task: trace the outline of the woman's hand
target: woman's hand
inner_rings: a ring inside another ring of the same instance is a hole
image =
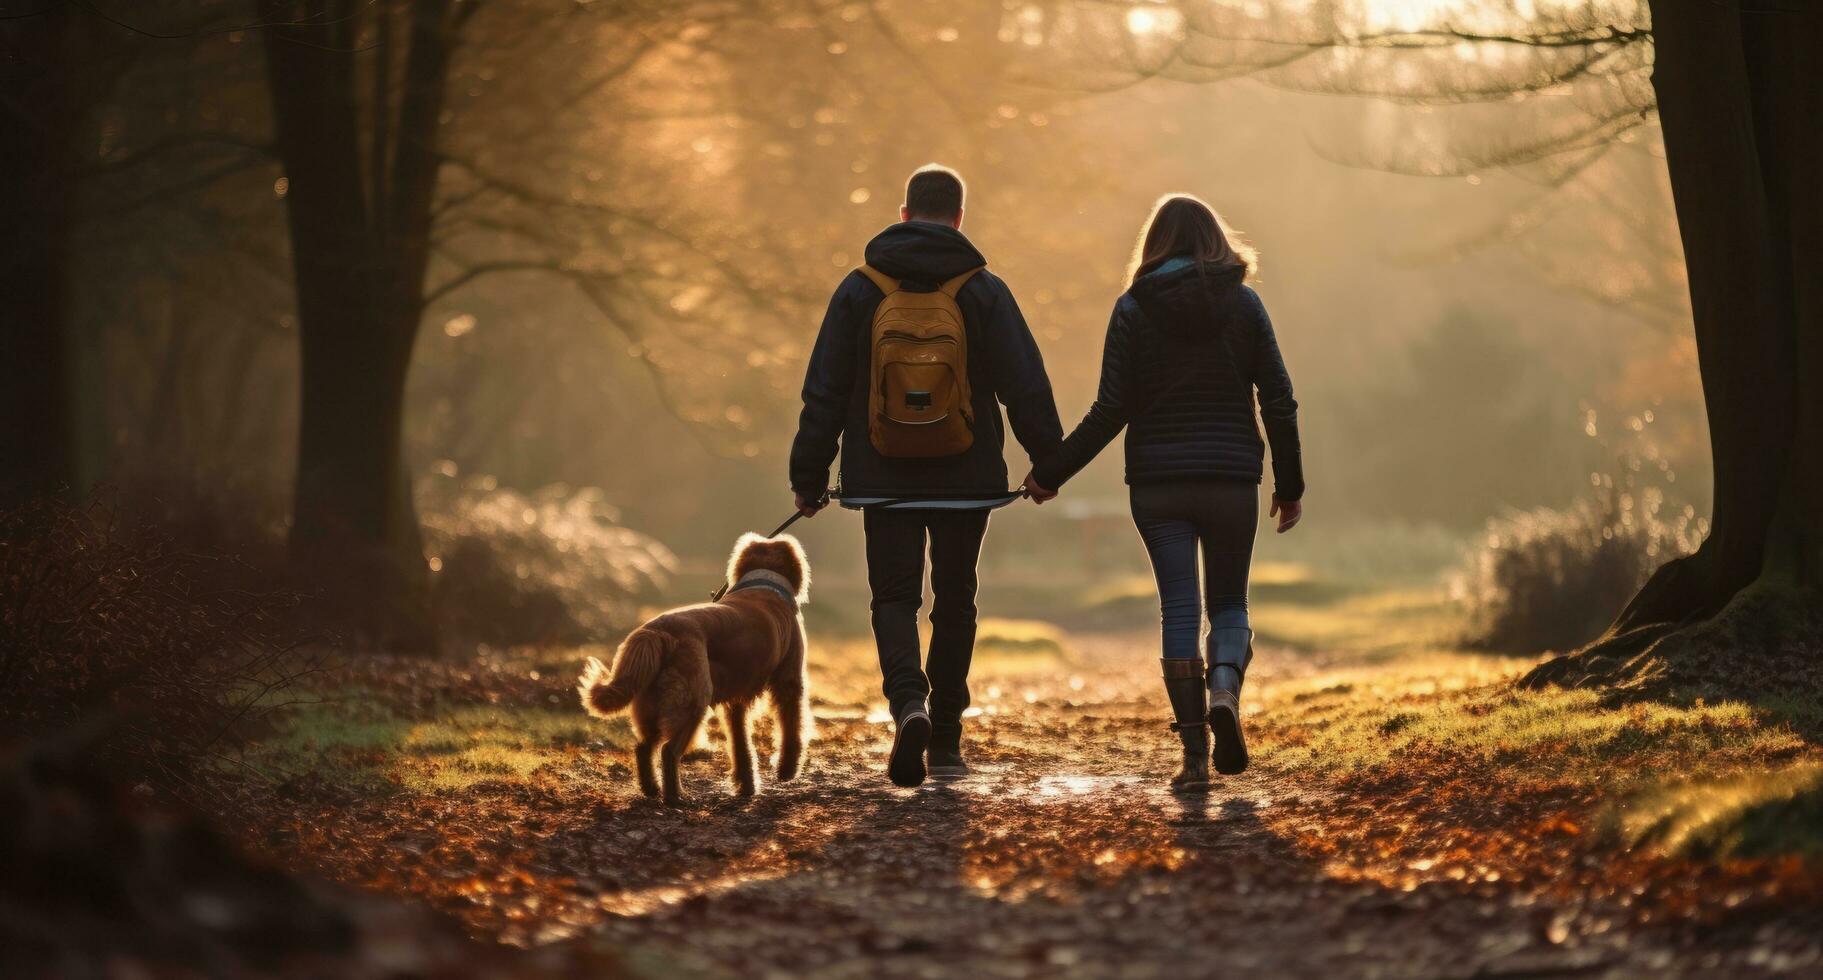
[[[1278,518],[1276,531],[1281,534],[1286,532],[1297,525],[1301,518],[1302,512],[1301,501],[1282,501],[1274,494],[1271,500],[1269,515]]]
[[[1027,495],[1037,504],[1041,505],[1057,496],[1057,491],[1044,488],[1037,483],[1032,473],[1028,473],[1023,482],[1022,486]]]

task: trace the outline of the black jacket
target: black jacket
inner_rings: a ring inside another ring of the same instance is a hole
[[[1117,302],[1107,331],[1097,400],[1057,453],[1041,460],[1034,473],[1039,484],[1054,490],[1091,461],[1122,428],[1126,426],[1126,479],[1129,484],[1203,478],[1261,481],[1264,448],[1254,410],[1255,388],[1272,454],[1276,496],[1285,501],[1299,500],[1304,490],[1296,415],[1297,403],[1269,318],[1257,294],[1243,283],[1243,268],[1200,265],[1180,257],[1139,278]]]
[[[811,355],[802,394],[804,405],[790,457],[791,488],[810,497],[820,495],[829,485],[829,470],[840,445],[842,490],[850,495],[932,498],[955,498],[1004,493],[1008,488],[1002,419],[997,402],[1004,404],[1016,437],[1033,460],[1055,451],[1063,434],[1041,355],[1013,297],[1002,281],[985,270],[972,277],[956,295],[967,334],[969,375],[975,419],[973,447],[958,456],[932,459],[888,459],[874,449],[869,434],[871,322],[883,292],[859,271],[851,272],[834,292]],[[986,264],[983,257],[960,231],[938,223],[911,221],[888,226],[865,247],[867,264],[916,288],[930,289],[962,272]]]

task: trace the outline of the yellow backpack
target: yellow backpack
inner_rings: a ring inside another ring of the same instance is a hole
[[[972,446],[974,421],[967,366],[967,336],[962,314],[955,298],[959,290],[981,268],[971,269],[941,284],[934,292],[903,290],[899,281],[865,264],[859,269],[885,293],[874,314],[871,328],[870,439],[879,454],[891,458],[921,458],[951,456],[965,452]]]

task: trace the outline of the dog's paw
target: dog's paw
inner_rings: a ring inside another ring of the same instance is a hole
[[[786,752],[774,760],[778,765],[778,781],[797,780],[798,768],[804,766],[804,756],[795,752]]]

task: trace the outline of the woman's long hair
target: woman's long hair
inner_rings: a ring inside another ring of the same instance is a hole
[[[1128,285],[1174,257],[1183,256],[1201,264],[1242,267],[1250,277],[1257,268],[1258,253],[1204,201],[1189,194],[1168,194],[1158,200],[1142,229],[1129,266]]]

